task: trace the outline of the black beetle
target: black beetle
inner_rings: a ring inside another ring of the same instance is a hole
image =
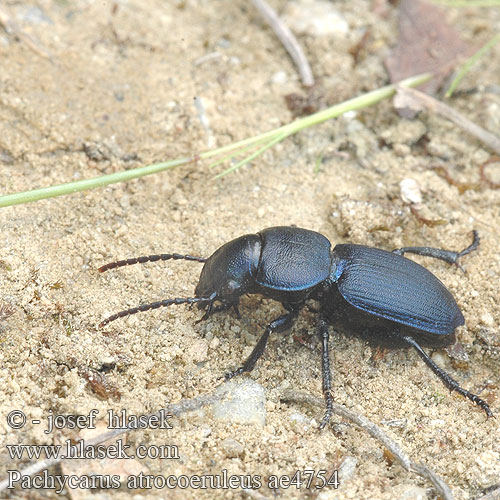
[[[227,374],[226,380],[252,369],[263,353],[271,332],[283,332],[291,328],[300,310],[308,300],[316,300],[320,304],[318,330],[322,345],[322,363],[323,391],[326,403],[326,412],[320,424],[320,429],[326,425],[332,413],[331,379],[328,346],[329,336],[328,325],[363,336],[379,345],[388,344],[398,347],[413,347],[423,360],[450,390],[455,390],[481,407],[489,417],[493,415],[486,402],[463,388],[443,370],[437,366],[425,352],[420,345],[442,346],[454,343],[454,330],[464,323],[464,318],[454,298],[440,280],[424,267],[402,256],[407,252],[436,258],[458,265],[458,259],[476,249],[480,240],[474,230],[473,244],[459,252],[427,247],[406,247],[391,252],[371,247],[352,244],[338,244],[332,251],[330,241],[319,233],[301,228],[284,226],[268,228],[256,234],[244,235],[223,245],[207,259],[179,254],[166,254],[146,256],[113,262],[99,268],[101,272],[121,266],[161,260],[180,259],[204,263],[194,297],[168,299],[122,311],[105,319],[100,326],[122,317],[140,312],[176,304],[196,304],[206,310],[202,320],[216,312],[238,307],[240,297],[244,294],[259,294],[281,302],[287,312],[269,323],[249,357],[240,368]]]

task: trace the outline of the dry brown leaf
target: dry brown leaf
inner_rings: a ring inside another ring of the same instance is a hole
[[[427,93],[434,94],[440,86],[443,80],[453,68],[459,59],[470,53],[470,49],[461,39],[455,30],[445,22],[445,11],[438,7],[422,0],[400,0],[399,38],[397,46],[392,50],[385,63],[392,82],[396,82],[413,75],[428,72],[433,72],[437,76],[421,87]]]

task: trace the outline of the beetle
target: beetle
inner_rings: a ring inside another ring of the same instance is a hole
[[[331,376],[329,354],[329,326],[367,338],[377,345],[414,348],[425,363],[442,381],[450,391],[456,391],[482,408],[489,418],[493,415],[486,401],[464,389],[447,373],[433,362],[421,346],[444,346],[454,343],[456,328],[464,324],[464,317],[451,293],[437,277],[424,267],[404,256],[408,253],[432,257],[459,266],[458,260],[479,247],[478,233],[473,231],[473,241],[467,248],[458,252],[429,247],[404,247],[391,252],[373,247],[354,244],[338,244],[332,250],[330,241],[320,233],[292,226],[280,226],[265,229],[255,234],[245,234],[223,245],[208,258],[204,258],[181,254],[158,254],[111,262],[99,268],[100,272],[132,264],[174,259],[204,263],[194,297],[168,299],[120,311],[101,322],[100,327],[120,318],[140,312],[171,305],[194,304],[206,311],[200,321],[217,312],[234,308],[238,314],[239,298],[244,294],[259,294],[282,303],[286,312],[269,323],[249,356],[240,368],[225,374],[226,381],[252,369],[264,352],[270,333],[289,331],[306,302],[314,300],[319,303],[317,330],[321,341],[322,387],[326,406],[326,410],[318,428],[324,428],[332,414]]]

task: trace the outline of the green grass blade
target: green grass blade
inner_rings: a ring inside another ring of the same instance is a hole
[[[489,50],[497,43],[500,41],[500,32],[482,47],[472,56],[466,61],[452,82],[445,95],[448,99],[452,95],[454,91],[462,79],[469,71],[472,66]]]
[[[260,144],[264,143],[268,139],[260,139],[260,140],[241,148],[242,149],[232,151],[231,153],[218,159],[212,163],[208,165],[208,168],[212,168],[226,162],[230,160],[236,156],[244,153],[254,148]]]
[[[219,177],[233,171],[264,152],[270,147],[292,134],[309,127],[339,116],[349,111],[365,108],[393,95],[397,85],[413,87],[427,81],[433,76],[427,73],[409,78],[396,84],[386,86],[336,105],[273,130],[213,150],[207,151],[190,158],[183,158],[132,169],[85,180],[76,181],[38,189],[0,196],[0,207],[4,207],[26,203],[105,186],[114,183],[122,182],[153,174],[202,159],[206,159],[243,148],[258,146],[269,139],[266,145],[237,164],[218,175]]]
[[[290,133],[285,132],[280,134],[270,141],[264,146],[255,152],[245,158],[233,166],[214,176],[214,180],[220,178],[234,171],[244,165],[248,163],[258,156],[264,153],[268,149],[285,139]]]
[[[393,95],[397,85],[408,86],[416,86],[430,79],[432,75],[428,74],[424,74],[404,80],[397,84],[389,85],[343,102],[309,116],[295,121],[291,123],[267,133],[253,138],[260,141],[263,137],[272,139],[269,143],[254,153],[250,155],[235,165],[215,176],[215,178],[219,178],[239,168],[255,158],[264,152],[269,148],[287,137],[304,129],[321,123],[330,119],[335,118],[347,112],[368,107],[380,101]]]
[[[61,184],[33,190],[0,196],[0,207],[3,207],[32,202],[39,200],[92,189],[105,186],[111,184],[130,180],[159,172],[195,161],[195,158],[183,158],[166,162],[146,166],[88,179]]]

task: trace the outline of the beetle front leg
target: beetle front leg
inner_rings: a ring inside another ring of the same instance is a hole
[[[397,336],[414,348],[422,359],[427,365],[442,381],[450,391],[455,391],[467,398],[483,409],[488,417],[493,417],[493,414],[489,407],[488,403],[474,394],[462,388],[457,381],[456,381],[446,372],[434,363],[428,355],[412,337],[403,335]]]
[[[298,314],[298,309],[291,309],[289,312],[279,317],[268,324],[264,333],[258,341],[252,352],[244,363],[243,366],[225,375],[225,379],[229,380],[234,377],[243,373],[252,371],[256,363],[263,353],[265,349],[270,333],[275,332],[283,332],[291,328]]]
[[[195,322],[196,325],[208,319],[212,315],[217,313],[226,311],[229,309],[233,308],[235,312],[238,319],[240,318],[240,315],[238,307],[239,303],[239,300],[235,301],[237,302],[225,303],[215,306],[213,306],[213,302],[208,305],[204,314],[200,319]]]
[[[459,252],[453,251],[430,247],[405,247],[391,251],[399,255],[404,255],[404,253],[413,253],[419,255],[426,256],[442,260],[448,263],[457,265],[460,269],[464,270],[458,261],[458,259],[470,253],[478,248],[480,240],[477,231],[473,230],[473,242],[467,247]]]
[[[333,413],[333,399],[331,393],[331,376],[329,356],[329,336],[328,325],[325,318],[321,317],[318,324],[318,331],[322,344],[322,387],[326,405],[326,409],[325,414],[319,425],[319,430],[322,430],[327,424]]]

